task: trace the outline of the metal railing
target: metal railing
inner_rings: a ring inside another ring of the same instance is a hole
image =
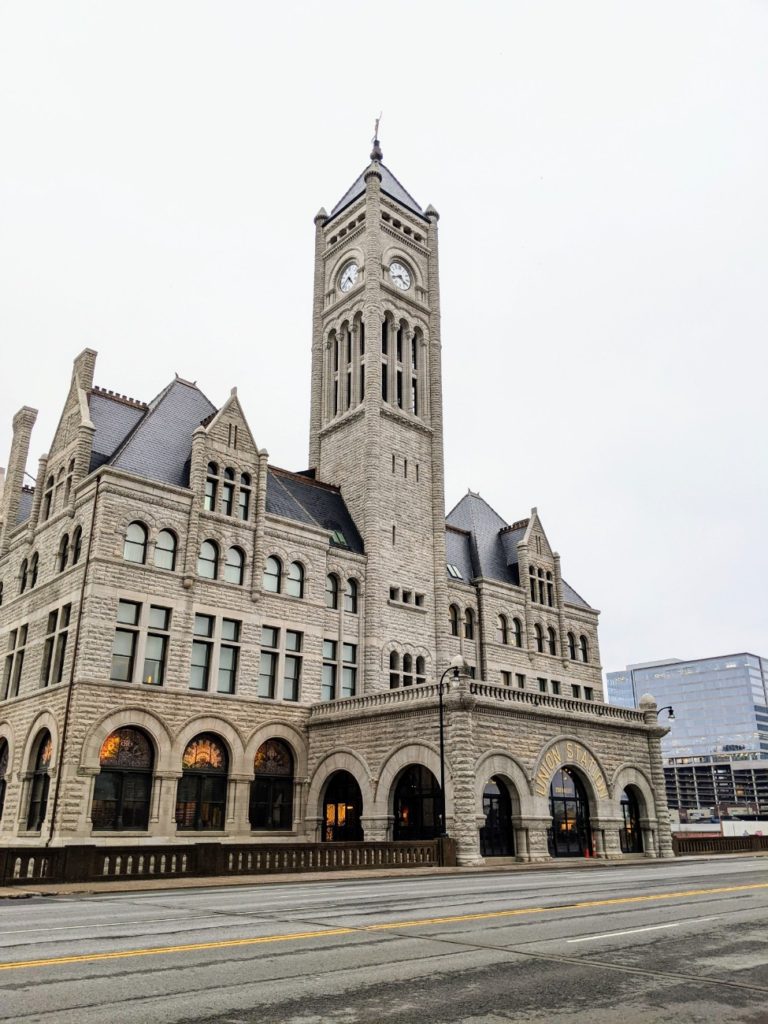
[[[755,852],[768,852],[768,836],[751,835],[747,836],[730,836],[714,835],[712,836],[674,836],[672,842],[675,855],[740,853]]]

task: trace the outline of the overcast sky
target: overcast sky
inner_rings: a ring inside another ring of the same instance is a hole
[[[768,106],[768,2],[741,0],[425,2],[365,4],[78,0],[0,0],[0,464],[6,464],[12,413],[24,403],[40,409],[29,469],[48,447],[64,400],[74,356],[87,345],[99,351],[95,383],[148,401],[176,372],[198,384],[219,405],[236,384],[256,438],[277,465],[300,470],[307,462],[314,213],[335,203],[367,163],[374,117],[381,111],[384,161],[421,204],[439,209],[448,508],[471,487],[511,523],[536,505],[569,582],[601,612],[601,648],[605,670],[668,656],[691,658],[747,650],[768,656],[766,409]]]

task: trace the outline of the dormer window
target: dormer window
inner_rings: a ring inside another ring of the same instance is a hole
[[[344,534],[341,530],[335,529],[330,536],[330,543],[335,546],[346,548],[348,548],[348,544]]]
[[[447,570],[450,577],[454,579],[460,580],[464,579],[459,569],[456,565],[447,562]]]

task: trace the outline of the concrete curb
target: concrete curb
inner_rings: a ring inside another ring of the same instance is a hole
[[[677,863],[706,862],[739,859],[768,859],[768,853],[745,853],[683,856],[672,859],[653,859],[579,860],[539,863],[516,863],[455,867],[440,867],[322,872],[299,874],[271,874],[159,879],[128,879],[100,882],[34,885],[34,887],[10,886],[0,887],[0,899],[27,899],[37,896],[91,895],[153,891],[188,890],[276,884],[304,884],[318,882],[405,878],[416,876],[444,876],[573,870],[595,870],[601,868],[656,868]]]

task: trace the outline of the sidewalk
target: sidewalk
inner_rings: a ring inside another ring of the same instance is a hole
[[[203,876],[176,878],[138,879],[123,879],[77,883],[50,883],[26,887],[22,885],[0,887],[0,899],[27,899],[36,896],[57,896],[187,889],[205,889],[222,887],[360,880],[364,879],[403,878],[418,876],[441,876],[571,870],[593,870],[601,868],[625,868],[631,866],[642,868],[660,867],[674,863],[706,862],[739,859],[767,859],[768,853],[747,853],[680,856],[673,859],[655,859],[645,858],[612,860],[590,859],[573,859],[530,864],[501,859],[500,863],[471,866],[331,871],[304,873],[221,876]]]

